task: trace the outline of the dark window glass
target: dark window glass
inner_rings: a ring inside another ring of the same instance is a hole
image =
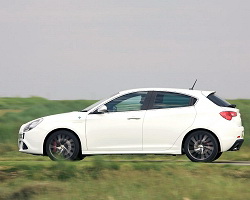
[[[232,105],[228,102],[215,95],[213,92],[212,94],[210,94],[207,98],[217,105],[223,107],[231,107]]]
[[[109,113],[110,112],[119,112],[134,111],[141,110],[146,96],[147,92],[138,92],[134,93],[131,93],[117,98],[111,101],[106,104]]]
[[[196,102],[192,100],[194,100],[192,97],[181,94],[176,93],[164,92],[158,92],[157,94],[152,108],[155,109],[169,108],[184,107],[189,106],[192,104],[193,106],[192,101],[193,103]]]

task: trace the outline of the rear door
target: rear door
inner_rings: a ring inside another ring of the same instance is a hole
[[[171,148],[174,144],[178,137],[187,129],[193,124],[196,114],[195,109],[193,105],[195,102],[194,98],[183,94],[168,92],[154,92],[151,103],[145,115],[143,127],[143,151],[163,151]]]

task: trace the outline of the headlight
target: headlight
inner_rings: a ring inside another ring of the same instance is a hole
[[[37,126],[37,125],[43,121],[43,118],[39,118],[39,119],[33,121],[27,124],[24,128],[24,132],[30,131],[31,130]]]

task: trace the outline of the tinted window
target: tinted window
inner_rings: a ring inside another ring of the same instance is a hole
[[[110,112],[117,112],[134,111],[141,110],[146,96],[147,92],[135,92],[137,93],[132,93],[125,95],[124,95],[113,100],[106,104],[109,113]]]
[[[214,94],[210,94],[207,98],[217,105],[223,107],[228,107],[232,106],[230,103],[224,100],[217,96],[213,93]]]
[[[156,96],[155,100],[152,107],[153,109],[170,108],[183,107],[190,106],[193,98],[192,97],[181,94],[176,93],[162,92],[158,92]]]

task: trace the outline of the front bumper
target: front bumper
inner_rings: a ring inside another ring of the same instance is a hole
[[[43,142],[45,138],[45,132],[43,129],[37,128],[31,130],[27,132],[24,132],[22,127],[19,132],[18,143],[19,152],[28,153],[30,154],[43,155]]]
[[[240,150],[241,147],[244,141],[244,139],[238,139],[232,146],[228,151],[236,151]]]

